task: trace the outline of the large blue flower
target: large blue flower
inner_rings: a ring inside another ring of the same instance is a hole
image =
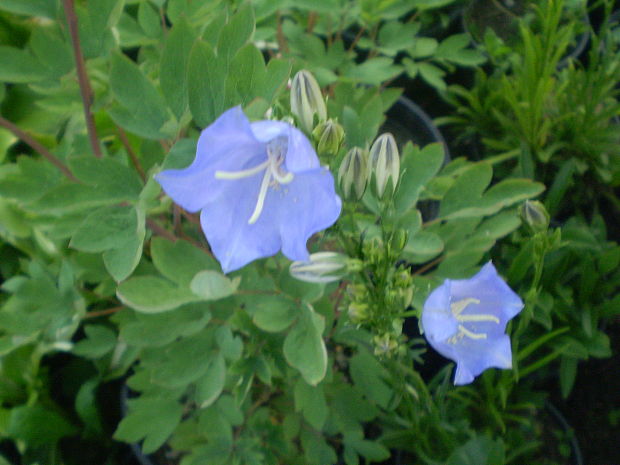
[[[447,280],[430,294],[424,305],[422,315],[422,324],[426,338],[433,348],[446,357],[455,361],[457,365],[454,383],[460,385],[469,383],[487,368],[512,368],[512,357],[510,339],[505,333],[507,322],[521,311],[523,304],[522,300],[499,276],[494,266],[489,261],[473,278],[462,280]]]
[[[335,192],[333,176],[327,168],[321,167],[316,153],[303,133],[285,122],[275,121],[261,121],[250,123],[239,106],[228,110],[202,132],[198,141],[196,157],[190,166],[181,170],[166,170],[155,177],[168,195],[178,204],[189,212],[201,211],[201,225],[215,255],[225,272],[233,271],[258,258],[274,255],[280,250],[291,260],[304,261],[309,259],[306,243],[311,235],[332,225],[337,219],[341,210],[341,201]]]

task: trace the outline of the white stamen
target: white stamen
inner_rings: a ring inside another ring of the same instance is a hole
[[[468,298],[455,302],[450,305],[451,312],[452,312],[454,316],[456,316],[460,315],[467,306],[473,303],[474,304],[479,304],[480,300],[473,298]]]
[[[472,339],[477,339],[475,340],[482,339],[486,339],[488,334],[484,333],[475,333],[467,329],[462,325],[458,325],[459,332],[464,335]]]
[[[247,177],[249,177],[260,172],[266,168],[270,163],[269,159],[264,162],[260,164],[255,167],[245,170],[239,171],[215,171],[215,179],[234,180],[241,179]]]
[[[267,192],[270,182],[272,174],[272,170],[266,168],[260,188],[256,205],[254,210],[249,220],[248,219],[248,224],[254,224],[258,219],[262,211],[266,197]]]
[[[487,321],[492,322],[499,324],[500,322],[499,318],[489,314],[472,314],[470,315],[455,315],[456,319],[461,322],[483,322]]]

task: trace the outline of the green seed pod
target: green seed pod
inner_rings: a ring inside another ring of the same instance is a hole
[[[364,193],[368,180],[367,157],[366,151],[358,147],[354,147],[346,154],[340,166],[338,173],[338,182],[345,198],[353,198],[360,199]]]
[[[398,182],[400,169],[400,160],[398,148],[394,136],[390,133],[384,133],[377,138],[370,148],[369,161],[369,167],[370,173],[374,174],[377,194],[380,199],[383,195],[385,190],[391,179],[391,189],[393,193]]]
[[[317,143],[317,150],[319,154],[337,154],[344,139],[345,134],[342,126],[333,120],[330,119],[318,125],[314,130],[312,134],[314,139]]]
[[[312,74],[306,70],[300,70],[294,77],[292,81],[290,96],[291,111],[297,118],[301,127],[307,134],[311,134],[314,126],[314,115],[317,114],[319,123],[325,121],[327,117],[327,112],[325,102],[318,83]]]

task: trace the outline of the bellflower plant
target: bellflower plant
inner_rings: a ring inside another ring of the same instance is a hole
[[[178,204],[189,212],[201,211],[201,225],[207,239],[224,272],[233,271],[256,259],[274,255],[280,250],[291,260],[304,261],[309,259],[306,243],[310,236],[332,225],[337,219],[341,210],[341,199],[335,194],[334,180],[329,170],[320,166],[319,160],[309,141],[302,132],[285,122],[267,120],[250,123],[238,105],[227,111],[201,133],[198,143],[196,157],[190,166],[181,170],[166,170],[155,177],[168,195]]]
[[[470,384],[475,377],[488,368],[494,367],[507,369],[512,367],[512,359],[510,339],[505,333],[506,323],[519,313],[524,305],[520,297],[501,279],[492,263],[488,262],[476,275],[469,279],[459,280],[447,280],[430,294],[424,305],[422,315],[422,324],[427,339],[433,348],[446,357],[454,360],[457,364],[454,385]]]

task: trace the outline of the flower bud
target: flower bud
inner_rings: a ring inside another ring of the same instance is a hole
[[[350,198],[354,196],[356,199],[360,199],[364,193],[367,183],[368,178],[367,157],[366,151],[358,147],[354,147],[346,154],[340,166],[338,173],[338,182],[345,198]]]
[[[394,232],[391,243],[392,248],[395,252],[400,253],[404,248],[408,241],[408,233],[405,229],[399,228]]]
[[[349,306],[347,312],[349,318],[352,323],[357,324],[362,323],[368,316],[368,305],[364,303],[358,302],[352,302]]]
[[[373,336],[373,342],[375,347],[374,351],[375,355],[380,356],[385,356],[390,357],[394,351],[398,348],[398,343],[392,335],[386,333],[380,336]]]
[[[327,116],[326,106],[318,83],[312,74],[306,70],[301,70],[294,76],[291,87],[290,100],[292,113],[296,116],[302,129],[308,134],[312,133],[314,125],[314,115],[318,114],[318,121],[322,122],[326,120]]]
[[[329,120],[318,125],[314,130],[312,134],[315,141],[317,141],[317,150],[319,154],[337,154],[344,139],[344,130],[342,126],[330,118]]]
[[[538,201],[532,201],[526,200],[520,208],[520,213],[523,220],[528,225],[536,232],[544,231],[548,228],[550,220],[549,214],[543,204]]]
[[[376,189],[377,195],[381,198],[390,180],[392,181],[391,186],[392,194],[399,180],[400,164],[400,159],[397,145],[393,135],[390,133],[384,133],[377,138],[370,148],[369,163],[370,172],[375,175]]]
[[[302,281],[316,283],[326,283],[340,280],[347,272],[347,267],[349,259],[346,255],[334,252],[318,252],[310,255],[309,261],[296,261],[291,264],[289,268],[290,274],[295,278]]]

